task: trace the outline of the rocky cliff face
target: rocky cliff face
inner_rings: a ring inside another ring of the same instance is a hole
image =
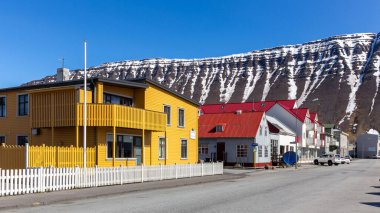
[[[326,123],[335,123],[345,130],[351,132],[354,125],[359,133],[372,128],[380,130],[380,112],[380,97],[379,93],[380,79],[380,34],[364,33],[336,36],[299,45],[290,45],[222,57],[199,59],[156,59],[136,60],[107,63],[89,69],[89,76],[109,78],[119,80],[140,77],[148,77],[189,97],[203,104],[223,102],[239,102],[278,99],[298,99],[298,104],[302,107],[307,107],[314,111],[318,112],[319,118]],[[55,81],[55,76],[49,76],[41,80],[34,81],[27,84],[37,84]],[[79,79],[83,77],[83,70],[76,70],[71,72],[71,79]]]

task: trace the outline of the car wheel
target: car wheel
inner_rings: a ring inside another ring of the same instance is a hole
[[[314,165],[318,165],[318,160],[314,160]]]
[[[332,164],[332,161],[328,161],[328,165],[331,166],[332,166],[333,162]]]
[[[339,164],[340,163],[335,163],[335,166],[338,166]]]

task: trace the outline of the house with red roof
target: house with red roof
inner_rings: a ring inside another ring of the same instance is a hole
[[[243,166],[249,166],[262,167],[266,165],[271,165],[271,155],[269,130],[265,114],[265,112],[245,112],[241,110],[230,112],[203,114],[199,117],[199,159],[206,161],[223,161],[227,165],[241,164]]]
[[[324,129],[322,123],[319,122],[318,117],[316,113],[310,113],[308,108],[298,108],[296,100],[280,100],[238,103],[219,104],[203,105],[200,110],[201,114],[230,113],[239,110],[246,112],[264,112],[268,115],[276,119],[291,129],[295,133],[298,144],[298,154],[300,157],[301,162],[310,162],[317,156],[319,149],[323,144],[324,138]]]

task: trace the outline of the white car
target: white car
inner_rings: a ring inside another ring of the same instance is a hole
[[[321,164],[319,165],[324,165],[325,163],[329,165],[330,166],[334,165],[333,164],[337,166],[337,165],[341,164],[341,160],[339,155],[331,154],[325,154],[320,156],[314,160],[314,164],[316,165]]]
[[[350,156],[346,156],[343,158],[341,158],[341,164],[350,164],[351,160],[350,161]]]

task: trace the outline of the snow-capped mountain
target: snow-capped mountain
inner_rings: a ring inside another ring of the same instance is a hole
[[[335,36],[298,45],[290,45],[254,51],[246,53],[221,57],[198,59],[155,59],[135,60],[106,63],[89,69],[89,77],[103,77],[121,80],[139,77],[148,77],[189,97],[201,103],[238,102],[278,99],[298,99],[298,104],[302,107],[306,107],[318,112],[319,117],[323,122],[339,124],[344,130],[351,131],[352,126],[357,127],[358,132],[363,132],[369,128],[380,129],[380,111],[380,97],[379,93],[380,79],[380,34],[368,33]],[[37,84],[55,81],[55,76],[48,76],[41,80],[31,82],[27,84]],[[83,70],[73,70],[71,74],[71,79],[79,79],[83,77]]]

